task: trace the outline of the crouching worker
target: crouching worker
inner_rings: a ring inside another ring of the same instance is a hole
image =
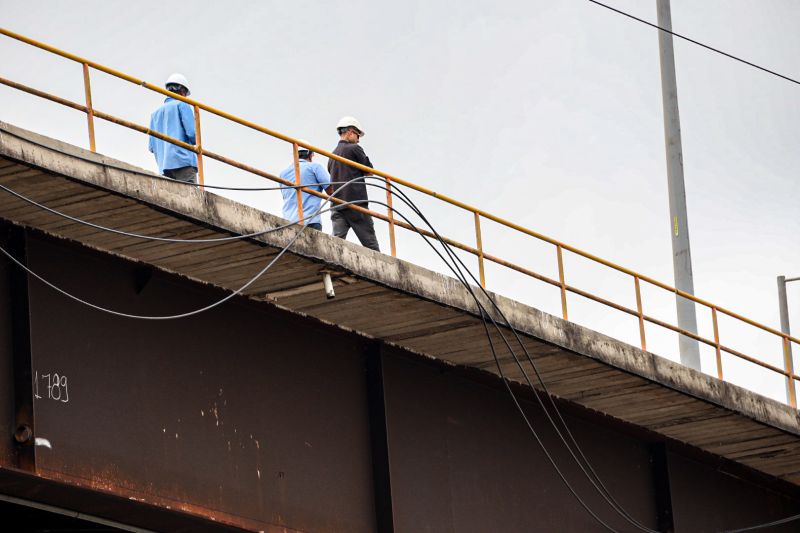
[[[330,177],[326,169],[318,163],[313,162],[313,152],[299,145],[298,152],[301,184],[308,189],[321,192],[331,185]],[[302,202],[303,222],[311,229],[322,230],[321,218],[319,212],[322,201],[321,197],[313,195],[307,192],[302,192]],[[299,217],[297,202],[297,188],[285,187],[281,189],[283,198],[283,217],[292,222],[299,222]],[[280,178],[296,184],[295,166],[292,164],[280,173]]]
[[[168,96],[162,105],[151,116],[150,129],[189,144],[195,144],[195,121],[192,107],[188,104]],[[165,176],[177,180],[192,183],[197,183],[197,154],[184,148],[150,136],[149,141],[149,151],[154,154],[160,173]],[[187,80],[183,75],[176,73],[169,76],[165,84],[166,90],[185,97],[190,95]]]

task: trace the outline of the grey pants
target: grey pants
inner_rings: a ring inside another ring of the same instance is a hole
[[[352,228],[362,245],[377,251],[381,251],[376,237],[372,218],[370,215],[349,209],[343,209],[332,212],[331,218],[334,236],[345,239],[348,233],[350,228]]]
[[[171,169],[164,169],[164,176],[180,181],[191,183],[197,183],[197,168],[190,166]]]

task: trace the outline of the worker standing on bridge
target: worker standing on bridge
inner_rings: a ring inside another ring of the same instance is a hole
[[[368,197],[364,177],[369,173],[333,159],[329,159],[328,166],[332,184],[328,189],[328,194],[334,194],[337,198],[349,202],[355,202],[359,207],[368,208]],[[363,246],[380,251],[374,228],[372,217],[368,214],[344,207],[333,211],[331,217],[333,228],[333,235],[345,239],[351,227]],[[337,125],[337,129],[340,139],[337,147],[333,150],[333,154],[371,168],[372,164],[363,149],[358,143],[360,138],[364,136],[364,131],[358,120],[350,116],[346,116],[341,119]]]
[[[195,144],[195,124],[193,110],[187,103],[175,99],[171,97],[167,97],[163,104],[151,116],[150,129],[192,145]],[[160,173],[165,176],[177,180],[192,183],[197,183],[197,157],[196,153],[152,136],[149,137],[149,150],[154,154]],[[184,97],[190,96],[189,84],[186,78],[181,74],[175,73],[170,75],[165,84],[167,90]]]
[[[320,192],[330,186],[331,180],[327,170],[318,163],[312,162],[313,152],[303,147],[298,145],[298,154],[301,179],[300,183],[305,187]],[[302,208],[304,223],[311,229],[322,230],[321,218],[319,214],[322,198],[306,192],[302,192]],[[280,190],[284,199],[283,210],[283,217],[293,222],[298,222],[299,218],[296,189],[291,187],[285,187]],[[281,178],[292,183],[296,182],[294,165],[292,164],[280,173]]]

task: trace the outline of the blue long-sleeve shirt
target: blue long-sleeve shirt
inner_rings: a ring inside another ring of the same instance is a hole
[[[323,166],[317,163],[301,159],[299,163],[300,167],[301,184],[313,190],[320,192],[324,191],[330,183],[330,176]],[[320,215],[310,216],[319,211],[322,199],[303,191],[302,198],[304,224],[321,223]],[[281,192],[284,200],[283,211],[283,217],[292,222],[298,222],[297,199],[296,189],[290,188],[282,188]],[[295,174],[294,165],[290,165],[279,174],[282,179],[295,183]]]
[[[163,105],[151,114],[150,129],[190,144],[195,144],[195,128],[194,115],[191,107],[186,103],[167,96]],[[191,166],[197,168],[197,154],[186,149],[151,136],[149,140],[149,151],[154,154],[160,173],[163,174],[165,170]]]

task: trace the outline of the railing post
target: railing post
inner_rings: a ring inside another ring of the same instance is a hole
[[[712,315],[712,320],[714,336],[716,355],[716,361],[718,377],[721,380],[723,380],[723,374],[721,354],[721,347],[719,337],[719,333],[717,313],[716,307],[711,307]]]
[[[562,251],[561,245],[556,245],[557,251],[558,266],[561,298],[563,320],[568,320],[565,277],[564,274]]]
[[[202,148],[201,133],[200,114],[200,110],[198,106],[194,105],[195,130],[196,136],[197,157],[198,167],[198,175],[199,185],[202,187],[204,183],[203,157]]]
[[[484,289],[485,287],[484,254],[483,254],[481,230],[480,225],[480,216],[477,210],[474,214],[474,219],[476,236],[476,240],[478,252],[478,256],[479,276],[481,285]]]
[[[391,180],[385,177],[386,188],[387,208],[387,215],[389,219],[389,235],[391,256],[396,258],[395,224],[394,219],[394,214],[392,205]]]
[[[782,338],[783,341],[784,365],[786,373],[787,385],[787,394],[789,403],[792,408],[797,408],[796,391],[795,382],[793,376],[794,374],[792,357],[791,353],[789,335],[785,334]]]
[[[95,134],[93,121],[94,115],[92,104],[90,81],[89,72],[89,68],[87,63],[82,63],[85,91],[86,108],[90,150],[96,152]]]
[[[643,310],[640,287],[640,281],[638,276],[634,276],[637,310],[639,325],[641,346],[642,350],[646,350],[646,345],[645,328]]]
[[[293,154],[295,174],[295,184],[297,185],[296,192],[297,209],[298,215],[298,220],[301,225],[304,224],[304,217],[302,201],[302,192],[300,187],[302,183],[301,179],[299,159],[299,146],[295,143],[293,143]]]

